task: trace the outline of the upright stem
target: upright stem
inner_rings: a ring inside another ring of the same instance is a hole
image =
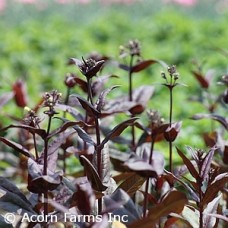
[[[173,87],[169,88],[170,94],[170,106],[169,121],[169,126],[171,127],[172,122],[172,118],[173,106],[173,93],[172,92],[173,88],[171,88]]]
[[[64,150],[63,153],[63,172],[65,175],[66,169],[66,150]],[[67,89],[67,94],[65,99],[64,104],[67,105],[69,101],[70,91],[71,90],[68,86]],[[66,116],[66,110],[63,114],[64,119]]]
[[[67,94],[65,99],[64,104],[67,105],[69,101],[70,91],[71,90],[68,86],[67,89]],[[66,116],[66,110],[63,115],[64,119]]]
[[[129,71],[129,101],[133,101],[133,90],[132,75],[132,69],[134,56],[132,55],[130,56]],[[135,128],[133,124],[131,128],[132,140],[132,149],[134,152],[135,148]],[[132,117],[134,117],[134,114],[132,114]]]
[[[48,140],[47,137],[49,134],[51,126],[52,116],[49,115],[48,125],[46,135],[46,137],[44,141],[44,164],[43,171],[43,175],[47,175],[47,162],[48,158],[47,160],[48,156],[48,142],[49,138]]]
[[[98,174],[101,180],[102,180],[102,151],[99,146],[100,146],[101,142],[100,131],[99,121],[99,117],[98,116],[94,116],[95,121],[96,139],[96,143],[97,161],[97,168]],[[88,97],[92,105],[94,105],[93,102],[92,96],[91,83],[91,79],[89,78],[87,78],[87,85],[88,93]],[[99,198],[98,201],[98,214],[101,214],[102,210],[102,198]]]
[[[43,171],[43,175],[47,175],[47,170],[48,154],[48,140],[50,140],[46,137],[44,141],[44,162]],[[48,190],[46,187],[44,190],[44,205],[43,203],[44,209],[44,216],[47,216],[48,214]],[[50,132],[52,116],[50,114],[49,117],[47,131],[46,136],[48,136]]]
[[[132,73],[133,59],[134,56],[132,54],[130,58],[129,69],[129,101],[132,101],[133,100],[132,89],[133,88],[132,83]]]
[[[36,139],[35,134],[32,134],[33,136],[34,149],[35,149],[36,160],[37,162],[39,157],[38,153]]]
[[[172,174],[173,169],[172,164],[172,143],[173,142],[169,141],[169,170]]]
[[[203,193],[202,189],[203,183],[203,179],[200,175],[199,178],[197,180],[197,184],[199,187],[199,214],[200,212],[199,217],[199,228],[203,228],[203,213],[204,209],[202,203],[201,203],[203,199]],[[199,172],[200,174],[202,170],[202,166],[200,165],[199,165]]]
[[[100,131],[99,120],[97,116],[95,118],[96,137],[97,143],[96,147],[97,155],[97,166],[98,174],[102,182],[103,177],[102,176],[102,151],[99,146],[100,146],[101,141],[100,138]],[[102,210],[102,198],[99,198],[98,201],[98,214],[101,214]]]
[[[172,123],[172,119],[173,107],[173,87],[171,87],[173,86],[169,87],[170,95],[170,106],[169,121],[169,125],[171,128]],[[169,144],[169,170],[171,173],[173,168],[172,167],[172,142],[170,139]]]
[[[150,178],[148,177],[146,182],[145,191],[144,201],[143,210],[143,217],[146,217],[146,214],[148,202],[148,196],[149,186],[149,182]],[[152,160],[154,147],[155,137],[153,137],[151,142],[150,155],[149,160],[149,164],[152,164]]]
[[[199,228],[203,228],[204,226],[203,226],[203,212],[204,210],[203,210],[203,206],[200,206],[200,208],[199,208],[199,213],[201,214],[199,215]],[[200,202],[201,202],[201,199],[200,199]],[[201,198],[201,197],[200,197]]]
[[[97,161],[98,159],[97,164],[98,173],[101,179],[102,177],[101,168],[102,170],[101,163],[101,158],[102,160],[101,154],[101,150],[99,146],[101,142],[100,141],[100,130],[99,121],[98,117],[95,117],[95,123],[96,133],[97,149],[96,147],[97,151]]]
[[[90,101],[92,105],[94,105],[93,102],[92,94],[91,85],[91,79],[87,77],[87,84],[88,96]]]

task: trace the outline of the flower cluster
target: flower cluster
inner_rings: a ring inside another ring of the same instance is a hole
[[[148,110],[147,113],[148,116],[150,121],[151,127],[153,129],[155,129],[159,127],[164,123],[164,119],[162,117],[161,119],[160,113],[156,110]]]
[[[170,80],[168,80],[168,79],[165,72],[161,72],[161,77],[166,80],[166,84],[165,85],[169,87],[173,87],[177,85],[176,81],[179,79],[179,74],[176,69],[176,66],[174,65],[170,66],[167,69],[168,72],[170,77],[169,76]]]
[[[129,55],[132,56],[136,56],[140,57],[141,55],[141,46],[138,40],[131,40],[128,42],[129,43],[123,46],[120,46],[120,57],[124,58],[125,57]]]
[[[26,108],[24,109],[28,111],[26,115],[23,120],[23,122],[27,125],[31,126],[32,127],[39,128],[39,123],[41,122],[40,118],[36,115],[35,111],[26,107]]]
[[[44,100],[43,105],[44,107],[48,107],[49,109],[50,110],[43,112],[46,114],[50,116],[52,116],[56,114],[57,114],[57,113],[54,108],[58,102],[59,102],[61,97],[61,93],[59,93],[55,90],[51,91],[53,92],[46,92],[43,97]]]

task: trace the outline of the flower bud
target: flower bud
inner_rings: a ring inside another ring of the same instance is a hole
[[[176,138],[180,131],[180,130],[182,123],[183,122],[175,122],[177,123],[173,123],[170,127],[168,127],[164,133],[164,135],[165,139],[169,142],[171,142],[175,141]]]
[[[14,93],[14,98],[16,103],[18,107],[24,108],[27,104],[27,92],[25,82],[22,80],[18,80],[13,84],[12,89]]]
[[[222,97],[223,100],[225,104],[228,104],[228,89],[226,89],[223,94]]]
[[[73,88],[77,83],[76,78],[73,74],[68,74],[70,75],[66,75],[65,79],[64,83],[65,81],[65,85],[69,88]]]

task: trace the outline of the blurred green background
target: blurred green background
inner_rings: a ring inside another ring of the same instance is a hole
[[[142,56],[146,59],[160,59],[170,65],[175,64],[180,74],[180,81],[189,87],[177,87],[174,92],[174,121],[183,120],[183,130],[176,144],[185,145],[204,146],[203,140],[199,136],[202,132],[210,130],[208,126],[209,120],[195,121],[187,119],[194,114],[206,111],[202,105],[196,102],[188,102],[189,96],[200,94],[200,86],[191,74],[191,70],[196,70],[195,62],[201,64],[204,74],[210,69],[214,69],[213,85],[211,89],[213,93],[218,94],[223,90],[216,83],[227,71],[227,55],[223,51],[227,51],[228,41],[228,32],[227,28],[228,14],[227,8],[222,5],[226,1],[201,0],[194,6],[186,6],[175,4],[166,4],[161,1],[146,0],[128,4],[102,4],[96,1],[89,4],[56,4],[52,1],[40,1],[40,4],[20,4],[13,1],[9,1],[6,9],[0,13],[0,62],[1,94],[11,91],[11,87],[15,80],[20,78],[26,80],[29,99],[28,107],[33,107],[38,101],[44,92],[56,89],[65,95],[64,79],[67,72],[79,73],[76,67],[67,65],[68,59],[72,57],[80,58],[94,51],[121,61],[119,57],[119,46],[125,44],[131,39],[138,39],[142,46]],[[144,71],[134,76],[134,87],[146,84],[155,85],[155,93],[148,107],[159,110],[167,121],[169,113],[169,102],[168,91],[158,83],[163,83],[160,74],[161,70],[166,71],[161,65],[154,65]],[[111,73],[119,76],[119,79],[111,79],[110,84],[118,84],[122,86],[119,93],[126,91],[128,82],[126,72],[120,70],[116,67],[108,66],[103,73]],[[11,113],[21,116],[20,110],[11,101],[0,112],[4,119],[5,113]],[[9,123],[9,119],[5,118],[4,124]],[[221,108],[221,115],[225,113],[225,109]],[[74,92],[78,92],[77,87]]]

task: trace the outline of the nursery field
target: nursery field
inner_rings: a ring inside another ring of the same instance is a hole
[[[227,114],[228,92],[228,32],[227,28],[228,14],[228,1],[183,1],[192,3],[179,4],[181,1],[157,1],[153,0],[123,1],[62,1],[12,1],[2,10],[0,1],[0,128],[0,227],[14,227],[21,222],[21,227],[65,227],[124,227],[225,227],[228,221],[227,213],[228,147],[228,123]]]
[[[209,121],[201,121],[196,123],[187,119],[197,112],[209,112],[205,106],[207,102],[214,102],[207,99],[202,102],[188,101],[200,99],[208,92],[218,95],[224,90],[217,83],[227,71],[227,55],[226,51],[228,34],[226,27],[228,13],[217,11],[212,1],[203,1],[194,8],[183,7],[176,5],[163,5],[153,1],[143,1],[133,4],[122,4],[102,5],[98,3],[61,5],[55,4],[51,1],[46,1],[50,3],[42,10],[44,6],[13,4],[2,13],[0,25],[1,31],[0,37],[1,41],[0,48],[1,57],[0,65],[2,82],[1,89],[2,94],[9,92],[17,79],[21,79],[26,82],[28,93],[28,101],[27,106],[32,108],[37,103],[44,92],[55,89],[64,94],[64,78],[67,73],[79,73],[75,67],[67,65],[69,58],[76,58],[87,57],[90,53],[97,52],[110,58],[114,61],[122,61],[119,57],[119,47],[126,44],[130,40],[137,39],[141,44],[142,58],[147,59],[162,60],[168,65],[176,65],[180,76],[180,82],[188,86],[177,88],[174,94],[175,98],[174,105],[175,119],[183,120],[184,129],[180,140],[180,144],[204,146],[200,136]],[[167,92],[161,85],[161,71],[165,71],[164,66],[158,64],[152,66],[133,77],[134,88],[144,84],[155,86],[155,92],[148,108],[159,110],[163,118],[168,119],[169,109]],[[116,93],[127,90],[128,82],[126,73],[118,69],[115,64],[107,64],[104,70],[104,74],[112,74],[117,75],[119,79],[112,79],[109,85],[120,84],[121,88]],[[210,89],[202,93],[200,84],[193,76],[192,71],[200,71],[204,75],[208,74],[212,79],[210,83]],[[21,116],[22,111],[12,104],[5,106],[2,112],[4,122],[8,123],[9,119],[4,117],[4,111]],[[77,86],[74,91],[79,94]],[[218,111],[225,112],[223,108]]]

